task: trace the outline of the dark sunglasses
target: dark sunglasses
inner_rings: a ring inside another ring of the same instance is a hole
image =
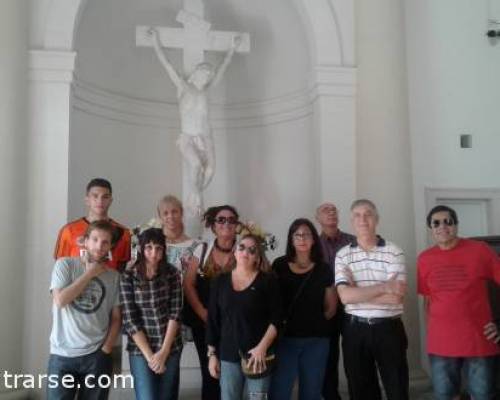
[[[445,226],[449,226],[447,227],[454,226],[455,224],[455,222],[450,218],[444,218],[446,219],[438,220],[440,219],[435,219],[431,221],[431,227],[433,228],[437,228],[442,225]]]
[[[215,218],[215,223],[222,225],[227,224],[231,225],[235,225],[239,222],[238,221],[236,217],[226,217],[223,216]]]
[[[247,251],[250,255],[254,255],[257,254],[257,250],[256,246],[245,246],[244,244],[240,244],[237,246],[237,250],[241,252]]]

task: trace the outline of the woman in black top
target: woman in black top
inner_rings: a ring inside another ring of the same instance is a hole
[[[321,245],[318,234],[313,224],[307,219],[300,218],[294,221],[289,228],[286,255],[275,260],[273,264],[273,269],[277,275],[283,299],[285,318],[284,332],[277,349],[277,367],[273,375],[270,391],[270,400],[290,400],[294,382],[297,377],[299,382],[299,400],[320,400],[323,381],[329,347],[329,325],[327,320],[333,317],[336,311],[337,299],[333,286],[333,274],[329,266],[322,261]]]
[[[266,369],[265,359],[272,351],[271,347],[277,335],[277,327],[281,319],[281,312],[279,290],[275,277],[271,274],[263,272],[266,262],[259,239],[252,235],[246,235],[239,242],[235,250],[236,267],[233,271],[223,274],[216,279],[211,291],[208,317],[207,338],[210,374],[215,378],[220,378],[221,394],[222,400],[242,400],[245,381],[249,395],[257,393],[267,394],[270,379],[269,375],[256,379],[245,379],[240,363],[242,354],[248,356],[247,365],[255,372],[262,372]]]

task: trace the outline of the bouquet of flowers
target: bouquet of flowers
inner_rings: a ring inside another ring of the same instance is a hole
[[[249,221],[245,222],[240,222],[236,233],[242,237],[246,235],[251,234],[255,236],[260,239],[260,244],[264,252],[269,250],[274,251],[278,246],[278,241],[275,235],[265,231],[253,221]]]

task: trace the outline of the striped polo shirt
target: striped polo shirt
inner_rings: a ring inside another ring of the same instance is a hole
[[[358,287],[365,287],[386,282],[394,273],[398,273],[396,280],[406,281],[406,271],[404,254],[402,250],[394,244],[379,237],[377,245],[369,251],[365,251],[358,245],[356,240],[338,251],[335,262],[335,286],[353,284]],[[391,317],[403,314],[403,305],[389,305],[369,303],[364,303],[346,304],[345,309],[346,313],[367,318]]]

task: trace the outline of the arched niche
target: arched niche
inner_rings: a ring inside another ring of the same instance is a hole
[[[315,64],[330,64],[339,66],[350,64],[350,55],[353,51],[353,43],[352,38],[353,32],[353,11],[351,2],[344,0],[292,0],[303,18],[304,25],[307,30],[310,47],[315,52],[311,55]],[[74,50],[74,37],[81,15],[89,0],[52,0],[47,13],[46,24],[43,41],[44,48],[48,50],[65,50],[70,51]]]

